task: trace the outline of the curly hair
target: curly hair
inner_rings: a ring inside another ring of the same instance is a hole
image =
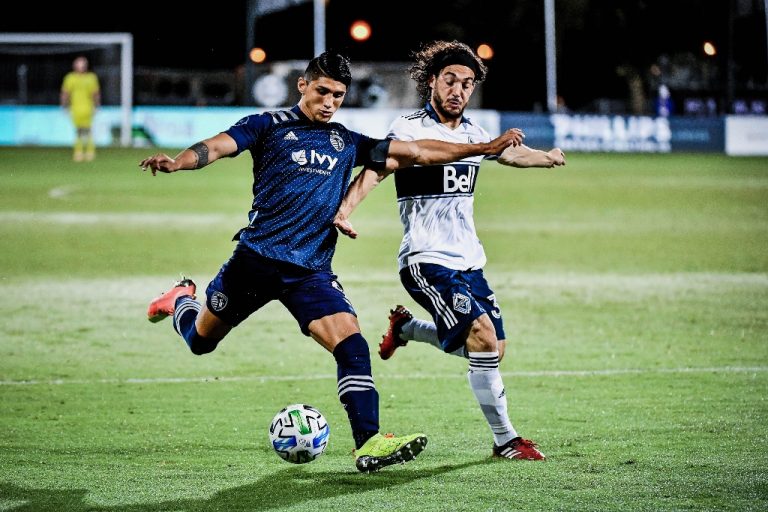
[[[330,78],[344,84],[349,87],[352,80],[350,68],[350,60],[345,56],[331,51],[327,51],[314,58],[308,64],[304,76],[307,81],[315,80],[321,77]]]
[[[488,70],[483,62],[467,44],[455,41],[436,41],[423,45],[419,50],[412,53],[415,62],[409,69],[410,78],[417,82],[417,90],[422,100],[429,101],[431,90],[429,84],[430,78],[439,74],[442,69],[448,65],[455,64],[465,65],[473,69],[475,73],[474,83],[481,83],[485,78]]]

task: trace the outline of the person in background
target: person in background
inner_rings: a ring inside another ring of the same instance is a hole
[[[73,160],[77,162],[94,160],[95,156],[95,145],[92,133],[92,123],[96,110],[100,105],[100,87],[98,78],[96,74],[88,70],[89,63],[86,57],[78,56],[73,62],[73,70],[65,75],[61,86],[60,99],[61,106],[69,109],[72,121],[76,130],[76,136],[73,151]]]

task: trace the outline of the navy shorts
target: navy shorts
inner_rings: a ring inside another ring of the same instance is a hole
[[[473,320],[487,313],[494,326],[497,339],[502,340],[506,339],[499,305],[481,270],[456,271],[436,264],[418,263],[404,268],[400,271],[401,281],[409,295],[431,314],[438,331],[438,336],[444,351],[451,352],[464,345],[466,332]]]
[[[222,267],[207,289],[207,307],[215,315],[229,325],[236,326],[250,315],[272,300],[279,300],[289,311],[297,321],[301,330],[305,335],[309,335],[308,326],[311,321],[336,313],[345,312],[356,315],[353,307],[346,297],[336,275],[328,271],[316,271],[260,255],[242,244],[238,244],[232,256]]]

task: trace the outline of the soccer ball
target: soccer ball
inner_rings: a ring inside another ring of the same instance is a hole
[[[303,404],[293,404],[284,408],[276,414],[271,423],[269,430],[269,434],[273,449],[283,459],[291,463],[300,464],[310,462],[322,455],[328,444],[330,429],[326,419],[316,408]]]

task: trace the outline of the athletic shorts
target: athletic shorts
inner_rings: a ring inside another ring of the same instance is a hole
[[[456,271],[436,264],[418,263],[404,268],[400,271],[401,281],[409,295],[431,314],[438,331],[438,337],[445,352],[452,352],[466,343],[466,332],[473,320],[487,313],[494,326],[497,339],[506,340],[500,307],[481,270]]]
[[[236,326],[250,315],[272,300],[279,300],[289,311],[297,321],[302,332],[309,337],[308,325],[311,321],[337,313],[344,312],[356,315],[353,307],[345,295],[336,275],[328,271],[316,271],[260,255],[242,244],[238,244],[232,256],[222,267],[207,289],[207,307],[216,316],[229,325]]]
[[[70,112],[72,121],[75,127],[79,129],[86,129],[91,128],[94,115],[95,112],[93,107],[88,106],[82,107],[72,107],[71,112]]]

